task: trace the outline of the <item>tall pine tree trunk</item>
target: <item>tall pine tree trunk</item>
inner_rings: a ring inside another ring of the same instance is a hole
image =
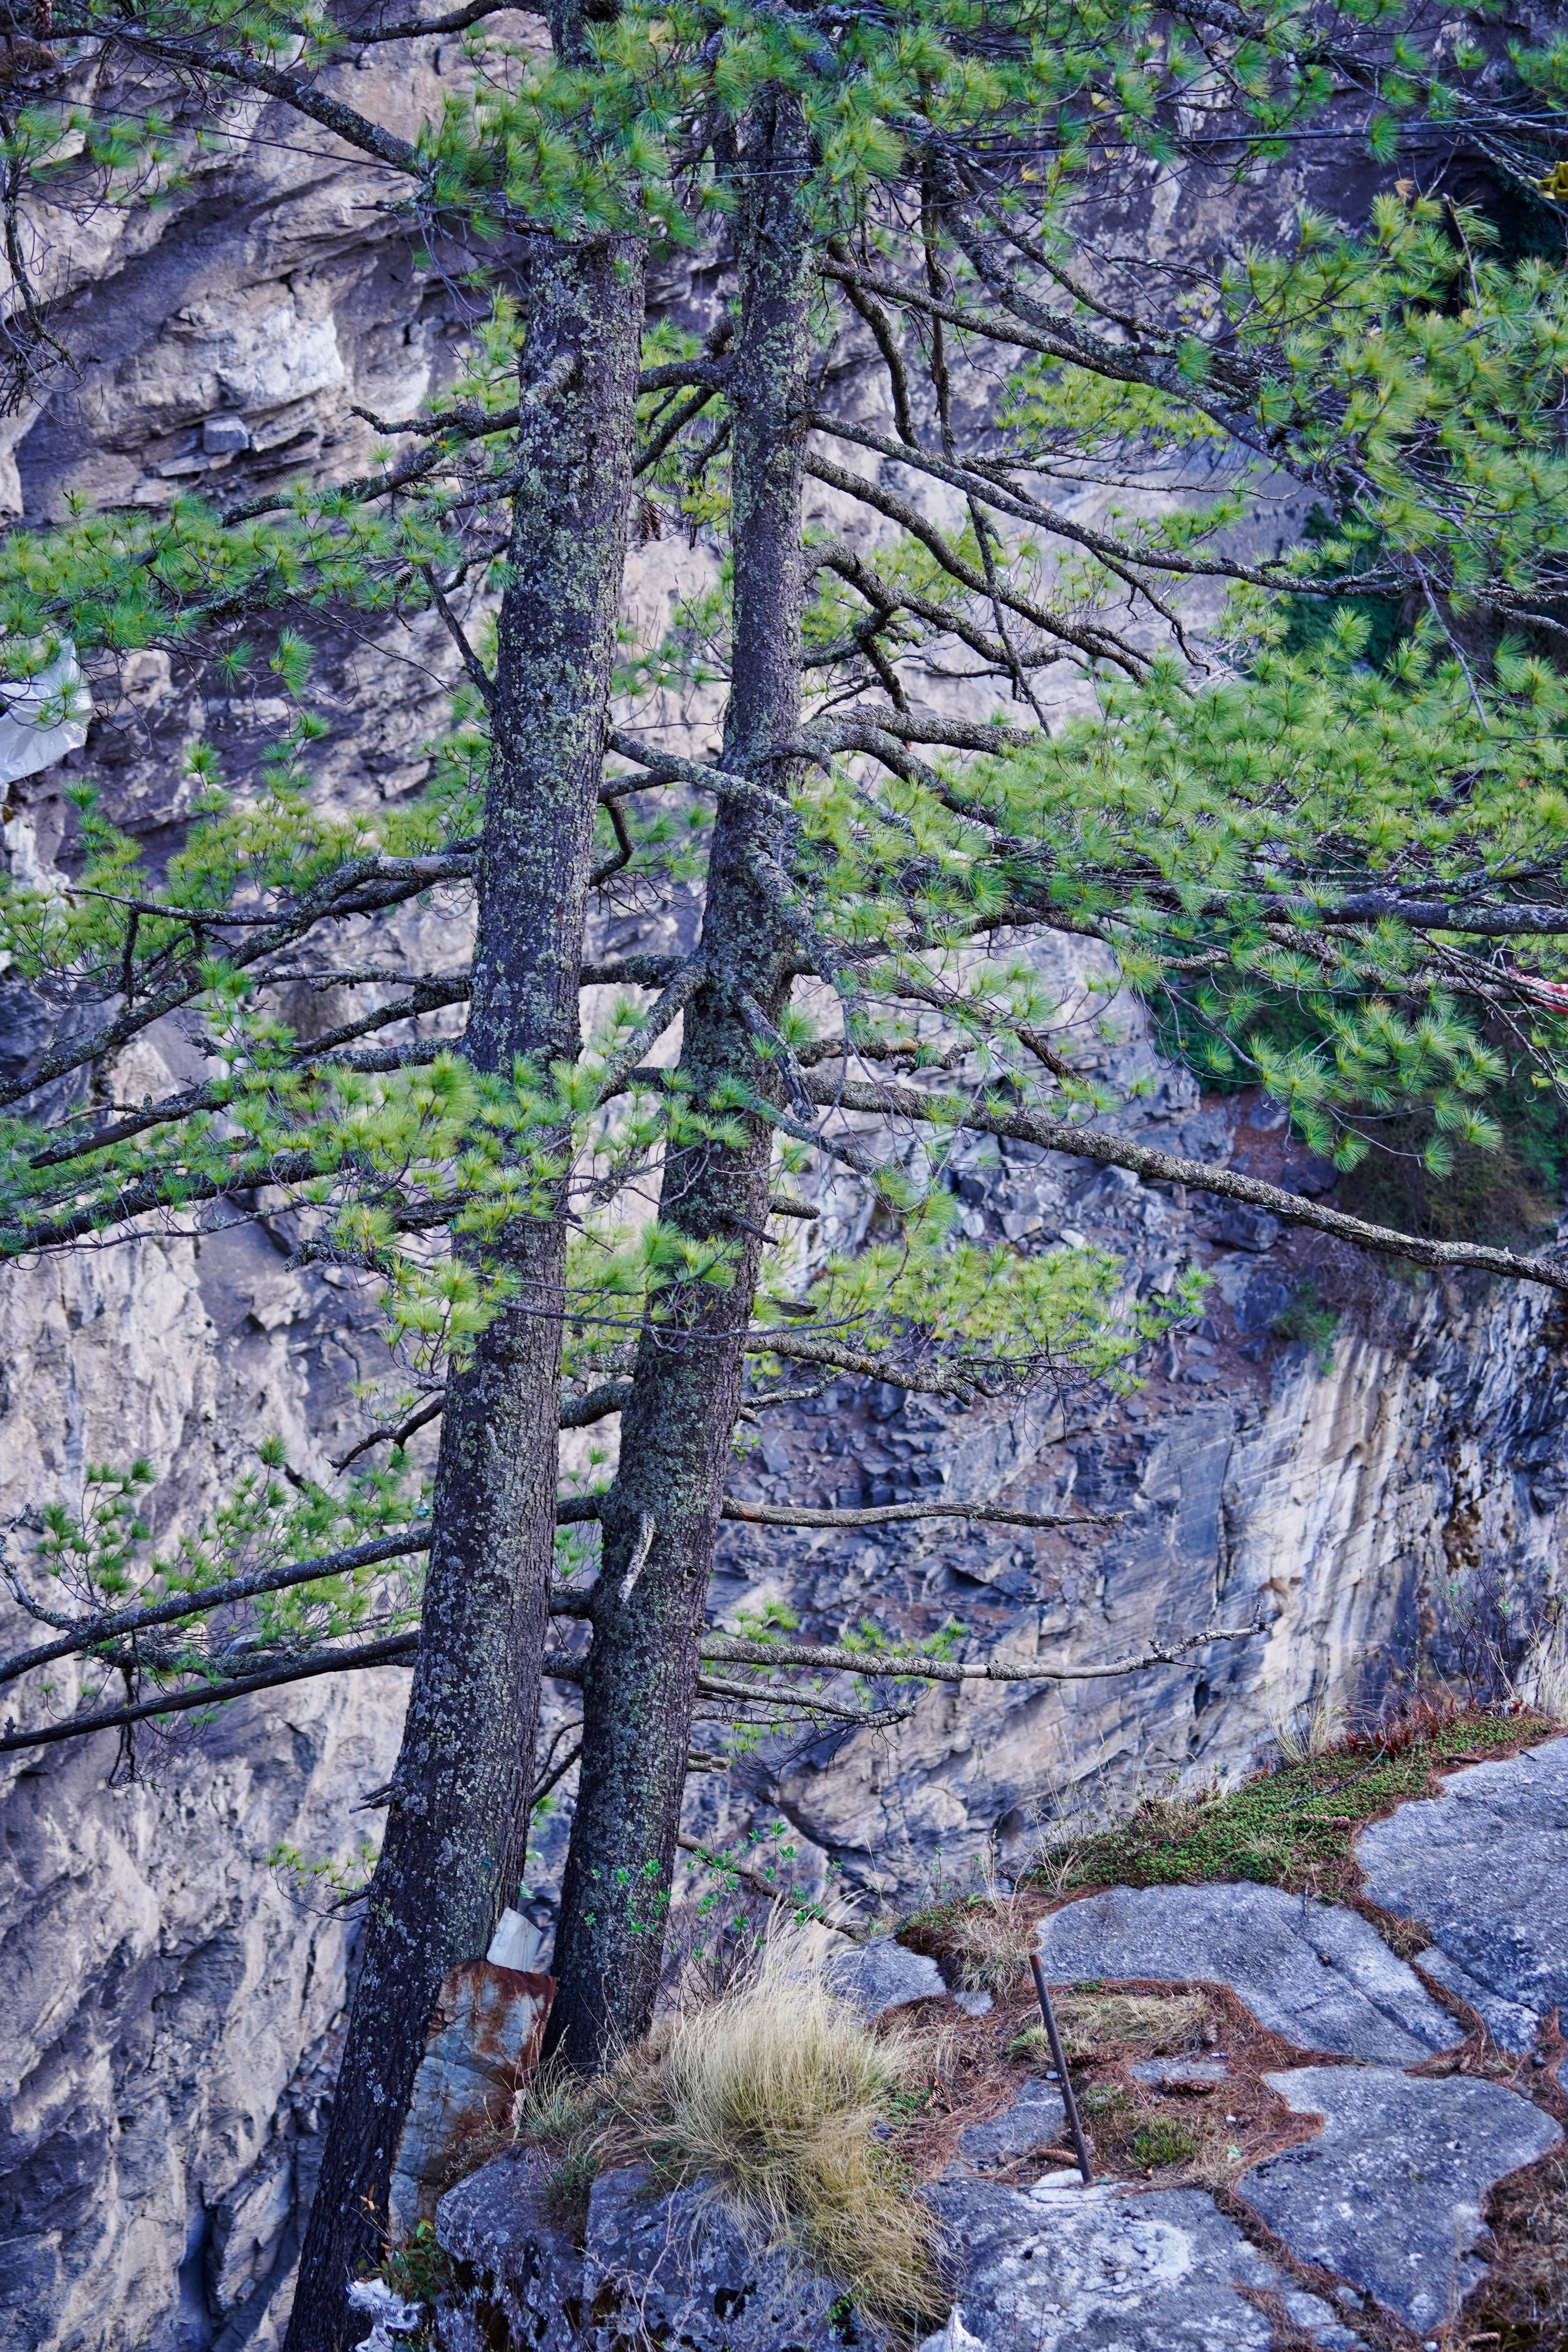
[[[658,1987],[696,1692],[699,1648],[742,1375],[768,1194],[771,1129],[755,1118],[742,1148],[712,1143],[682,1150],[665,1176],[660,1216],[690,1237],[739,1246],[730,1288],[691,1283],[663,1297],[663,1319],[645,1325],[623,1423],[619,1469],[602,1515],[602,1568],[594,1592],[592,1650],[585,1673],[583,1757],[556,1946],[557,2001],[552,2042],[586,2070],[649,2024]],[[802,429],[815,259],[801,194],[809,156],[798,107],[780,93],[763,100],[747,126],[739,172],[741,310],[734,367],[726,387],[733,419],[733,667],[723,764],[779,793],[779,815],[722,803],[716,821],[700,950],[711,977],[686,1011],[680,1066],[700,1106],[730,1076],[757,1083],[763,1071],[742,1008],[745,997],[773,1019],[790,983],[795,944],[758,871],[758,859],[787,863],[787,795],[800,718]]]
[[[485,1953],[500,1911],[522,1877],[553,1541],[566,1222],[557,1217],[516,1225],[500,1249],[517,1288],[450,1382],[443,1422],[420,1645],[382,1852],[369,1900],[362,1962],[288,2338],[289,2352],[331,2352],[353,2335],[345,2288],[377,2258],[390,2173],[437,1991],[452,1964]],[[605,241],[591,248],[543,244],[534,270],[521,374],[521,411],[508,585],[501,604],[467,1057],[479,1071],[509,1075],[518,1055],[568,1059],[577,1052],[579,969],[625,551],[643,300],[641,248]]]

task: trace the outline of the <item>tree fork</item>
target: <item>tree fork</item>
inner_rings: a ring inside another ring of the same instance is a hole
[[[602,1506],[603,1563],[593,1601],[594,1642],[584,1671],[584,1748],[556,1945],[552,2042],[573,2065],[588,2071],[650,2024],[661,1967],[710,1576],[769,1199],[770,1124],[757,1117],[742,1148],[710,1144],[681,1157],[661,1202],[661,1215],[691,1238],[726,1242],[735,1253],[729,1289],[692,1283],[657,1328],[645,1325],[623,1423],[619,1473]],[[788,861],[788,783],[799,766],[801,632],[805,575],[801,545],[804,390],[816,270],[802,195],[810,154],[798,105],[776,89],[762,96],[746,124],[737,171],[741,327],[726,390],[733,420],[733,669],[721,768],[758,789],[724,794],[716,821],[700,955],[710,977],[686,1011],[680,1066],[698,1102],[709,1101],[722,1080],[762,1076],[742,999],[776,1022],[797,958],[796,943],[758,872],[763,860]]]
[[[521,1223],[498,1252],[517,1286],[447,1388],[420,1643],[381,1856],[367,1907],[362,1961],[287,2342],[289,2352],[333,2352],[360,2331],[345,2300],[349,2282],[378,2258],[389,2179],[435,1997],[449,1967],[486,1952],[499,1913],[521,1881],[554,1538],[562,1332],[558,1316],[528,1312],[531,1300],[562,1296],[567,1226],[559,1219]],[[642,248],[613,240],[578,248],[542,241],[535,253],[523,353],[509,582],[500,610],[467,1059],[481,1072],[509,1072],[519,1055],[572,1059],[579,1046],[579,975],[626,542],[643,301]]]

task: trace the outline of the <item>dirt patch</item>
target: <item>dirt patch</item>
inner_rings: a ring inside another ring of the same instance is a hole
[[[1140,2185],[1216,2187],[1282,2148],[1313,2137],[1313,2119],[1294,2114],[1262,2080],[1264,2073],[1295,2063],[1300,2056],[1283,2039],[1264,2030],[1226,1987],[1137,1982],[1079,1987],[1062,1993],[1056,2003],[1096,2177]],[[1005,2112],[1029,2084],[1050,2078],[1049,2054],[1038,2046],[1039,2018],[1032,1997],[1016,1991],[983,2018],[929,2029],[927,2083],[918,2107],[895,2129],[893,2150],[916,2179],[932,2179],[961,2158],[961,2133]],[[986,2171],[985,2178],[1026,2187],[1049,2170],[1077,2161],[1065,2141]],[[1142,2061],[1184,2057],[1225,2064],[1224,2079],[1148,2082],[1131,2071]]]

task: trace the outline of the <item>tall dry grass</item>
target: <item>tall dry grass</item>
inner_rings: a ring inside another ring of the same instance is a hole
[[[596,2085],[573,2095],[542,2084],[537,2107],[521,2120],[528,2137],[553,2141],[573,2177],[618,2162],[644,2160],[670,2186],[705,2178],[722,2184],[748,2229],[845,2282],[861,2311],[895,2329],[940,2318],[948,2308],[936,2267],[934,2222],[883,2141],[889,2117],[922,2076],[911,2038],[896,2031],[873,2033],[826,1986],[811,1944],[784,1931],[768,1938],[749,1974],[713,2000],[668,2015]]]
[[[1558,1723],[1568,1724],[1568,1612],[1558,1606],[1561,1612],[1549,1617],[1537,1629],[1518,1681],[1519,1693],[1543,1716]]]
[[[1300,1706],[1289,1714],[1278,1714],[1270,1718],[1270,1727],[1282,1761],[1289,1766],[1296,1766],[1328,1755],[1344,1737],[1348,1723],[1343,1705],[1324,1692],[1310,1706]]]

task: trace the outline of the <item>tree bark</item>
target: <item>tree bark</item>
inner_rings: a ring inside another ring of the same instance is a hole
[[[698,1656],[757,1276],[760,1229],[767,1217],[771,1129],[752,1118],[743,1148],[708,1143],[680,1152],[665,1171],[659,1214],[687,1235],[737,1249],[731,1286],[683,1284],[644,1325],[623,1430],[619,1470],[601,1514],[603,1546],[584,1680],[583,1755],[554,1961],[559,1986],[551,2042],[584,2071],[647,2028],[658,1990],[698,1675]],[[758,869],[761,859],[788,867],[788,801],[800,716],[804,566],[801,549],[802,415],[816,262],[801,194],[810,158],[798,108],[786,95],[765,97],[748,122],[738,174],[741,321],[729,395],[732,415],[733,666],[723,765],[778,791],[778,814],[725,801],[716,818],[700,950],[711,977],[686,1011],[680,1068],[704,1107],[724,1079],[765,1076],[742,1008],[744,997],[775,1019],[799,950]]]
[[[447,1385],[420,1644],[381,1856],[371,1890],[361,1967],[288,2338],[289,2352],[331,2352],[361,2331],[345,2303],[348,2283],[378,2258],[389,2178],[436,1995],[451,1965],[481,1955],[522,1876],[554,1530],[565,1219],[518,1223],[500,1248],[517,1287]],[[509,579],[500,608],[467,1057],[478,1071],[508,1075],[518,1056],[571,1059],[577,1051],[579,970],[625,552],[643,302],[642,248],[606,241],[580,248],[543,242],[531,274]]]

